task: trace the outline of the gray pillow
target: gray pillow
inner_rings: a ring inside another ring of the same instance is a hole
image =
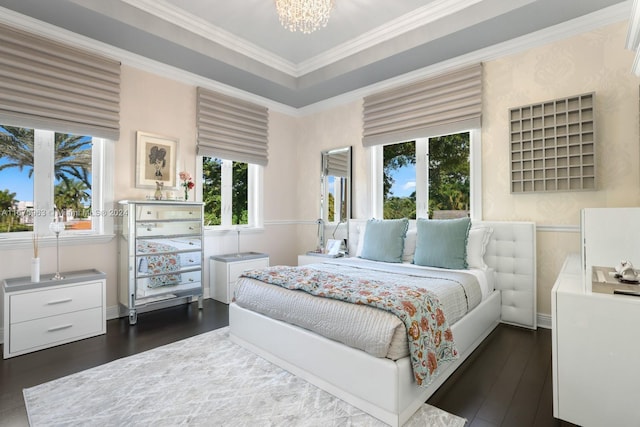
[[[470,218],[459,218],[461,219],[439,220],[418,219],[416,223],[417,231],[417,237],[416,248],[414,258],[414,264],[423,266],[438,267],[452,269],[467,269],[467,243],[470,226]]]
[[[386,220],[369,219],[367,222],[365,230],[361,258],[377,261],[398,263],[402,262],[402,257],[404,246],[404,242],[409,222],[407,218],[402,219]]]

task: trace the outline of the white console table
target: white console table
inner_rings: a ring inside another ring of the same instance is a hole
[[[572,254],[566,260],[552,290],[552,336],[554,417],[586,427],[595,426],[638,426],[640,422],[640,297],[587,292],[583,283],[584,276],[579,254]]]
[[[46,348],[106,333],[106,274],[95,269],[62,273],[64,279],[52,280],[53,274],[43,275],[40,282],[31,282],[30,276],[4,280],[4,359]]]

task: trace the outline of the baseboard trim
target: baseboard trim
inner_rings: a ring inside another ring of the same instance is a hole
[[[547,329],[551,329],[552,327],[552,316],[548,314],[542,313],[538,313],[537,316],[537,326],[543,328]]]

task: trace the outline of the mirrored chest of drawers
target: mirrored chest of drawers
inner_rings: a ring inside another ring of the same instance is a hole
[[[199,202],[147,201],[121,201],[122,213],[119,234],[119,282],[118,286],[119,302],[128,312],[130,324],[136,324],[138,312],[159,307],[161,303],[166,303],[170,300],[181,299],[190,303],[194,298],[198,299],[199,308],[202,308],[203,282],[203,204]]]

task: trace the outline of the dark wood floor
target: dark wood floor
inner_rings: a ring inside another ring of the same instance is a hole
[[[428,402],[447,411],[466,418],[470,427],[491,426],[556,426],[563,425],[552,417],[551,362],[551,331],[542,329],[535,331],[500,325]],[[23,389],[162,345],[228,325],[228,306],[213,300],[204,300],[204,310],[198,310],[196,303],[140,314],[137,325],[129,327],[127,318],[107,321],[107,333],[104,335],[0,361],[0,426],[27,426],[27,422],[22,393]]]

